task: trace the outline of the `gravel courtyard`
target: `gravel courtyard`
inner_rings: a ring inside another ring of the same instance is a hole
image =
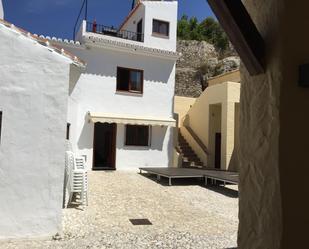
[[[63,233],[61,237],[53,240],[7,242],[1,244],[0,248],[19,248],[23,249],[70,248],[74,249],[89,248],[107,248],[138,249],[146,248],[153,249],[157,248],[190,249],[232,248],[236,247],[238,220],[238,195],[236,186],[204,188],[197,180],[174,180],[175,185],[169,187],[164,180],[159,185],[154,179],[143,176],[133,172],[89,172],[90,191],[89,198],[89,205],[84,211],[73,208],[64,210]],[[144,226],[133,226],[128,219],[148,218],[154,225]]]

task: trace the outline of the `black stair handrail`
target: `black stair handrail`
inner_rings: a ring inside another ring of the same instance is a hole
[[[204,144],[201,140],[191,128],[192,127],[186,126],[184,126],[188,131],[193,138],[198,144],[201,147],[205,154],[209,156],[210,154],[210,153],[206,145],[204,145]]]

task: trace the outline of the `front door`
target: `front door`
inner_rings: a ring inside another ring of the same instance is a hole
[[[215,167],[216,169],[220,169],[221,167],[221,133],[216,133],[215,136]]]
[[[142,41],[142,30],[143,20],[140,20],[137,25],[137,41]]]
[[[116,124],[100,123],[95,123],[94,132],[94,138],[93,161],[93,170],[116,170],[115,158],[116,160],[116,130],[117,126]]]

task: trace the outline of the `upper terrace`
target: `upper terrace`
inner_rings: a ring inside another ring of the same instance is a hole
[[[91,22],[87,21],[86,24],[86,31],[89,32],[93,33],[98,34],[124,39],[133,41],[142,42],[144,41],[144,34],[141,32],[135,32],[127,30],[119,29],[116,28],[112,26],[106,26],[101,24],[97,24],[96,21]]]
[[[141,45],[147,47],[172,51],[176,51],[177,12],[178,4],[176,0],[137,0],[132,2],[132,8],[120,27],[110,26],[88,20],[88,1],[84,0],[84,2],[74,29],[74,40],[80,41],[81,43],[85,42],[85,38],[91,37],[136,45]],[[78,28],[80,16],[81,18],[84,9],[85,15],[83,19],[82,25]]]

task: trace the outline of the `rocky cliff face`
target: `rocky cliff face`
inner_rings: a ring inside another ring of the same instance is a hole
[[[215,49],[214,46],[204,41],[185,41],[179,40],[177,46],[177,51],[181,53],[182,55],[177,62],[176,79],[176,85],[175,94],[178,96],[199,97],[200,95],[207,86],[207,78],[208,78],[227,72],[232,71],[238,68],[240,64],[240,60],[234,51],[231,50],[228,57],[223,58],[219,58],[221,57]]]

